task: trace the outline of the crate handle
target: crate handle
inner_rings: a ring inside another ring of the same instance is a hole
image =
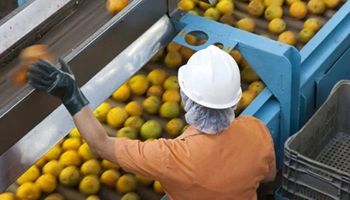
[[[325,177],[319,174],[318,173],[308,169],[307,170],[308,173],[316,178],[327,181],[331,182],[333,179]]]

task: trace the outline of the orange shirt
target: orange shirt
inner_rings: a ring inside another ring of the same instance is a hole
[[[273,142],[270,133],[264,124],[255,118],[251,117],[239,117],[233,121],[231,125],[220,134],[210,135],[202,133],[191,126],[179,137],[175,139],[161,139],[147,142],[143,142],[136,140],[129,140],[122,138],[116,138],[115,143],[115,154],[118,162],[123,169],[127,171],[145,176],[160,181],[169,198],[173,200],[251,200],[257,199],[256,191],[262,181],[273,178],[275,170],[275,160]]]

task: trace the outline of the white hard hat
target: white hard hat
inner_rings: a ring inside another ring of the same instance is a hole
[[[240,99],[242,93],[240,79],[240,72],[237,64],[231,56],[214,45],[211,45],[206,48],[197,52],[189,59],[188,63],[180,68],[178,74],[179,85],[182,90],[190,99],[199,104],[206,107],[216,109],[223,109],[235,106]]]

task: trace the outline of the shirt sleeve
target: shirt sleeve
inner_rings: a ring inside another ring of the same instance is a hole
[[[267,155],[266,158],[268,165],[269,170],[267,174],[266,173],[265,181],[267,182],[272,181],[275,179],[276,173],[276,163],[274,145],[273,140],[270,132],[266,125],[261,122],[263,129],[263,130],[265,137],[264,136],[266,143],[266,151]]]
[[[125,171],[145,176],[155,180],[159,180],[163,177],[169,162],[169,153],[170,155],[169,145],[170,141],[165,139],[161,139],[150,141],[144,142],[137,140],[131,140],[124,138],[115,138],[115,155],[118,163]]]

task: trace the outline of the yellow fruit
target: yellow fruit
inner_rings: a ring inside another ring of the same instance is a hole
[[[320,28],[321,26],[321,22],[316,18],[311,18],[307,19],[304,23],[304,26],[302,26],[306,29],[309,29],[315,31],[313,32],[317,32]]]
[[[78,185],[80,180],[80,174],[78,168],[75,166],[69,166],[65,168],[61,171],[61,172],[59,176],[59,180],[62,185],[69,187],[74,187]]]
[[[140,175],[136,175],[136,179],[138,182],[139,183],[145,186],[150,186],[152,184],[153,180],[147,177]]]
[[[58,145],[56,145],[48,151],[44,156],[45,159],[49,161],[50,160],[57,160],[61,154],[62,152],[62,150],[60,146]]]
[[[282,33],[281,33],[278,38],[278,41],[283,43],[291,45],[295,45],[296,43],[296,39],[294,33],[291,31],[286,31]]]
[[[167,77],[167,73],[162,69],[158,68],[159,69],[155,69],[150,72],[149,73],[147,76],[148,81],[152,84],[155,85],[162,85]]]
[[[201,10],[206,10],[212,7],[211,6],[211,5],[205,2],[201,1],[199,1],[198,4],[199,8],[203,9]]]
[[[165,90],[169,90],[174,89],[172,90],[177,90],[179,89],[179,85],[177,76],[171,76],[169,77],[165,80],[165,81],[163,85],[163,87]]]
[[[173,102],[166,102],[161,105],[160,110],[159,112],[161,117],[167,118],[170,119],[178,117],[180,114],[180,108],[178,104],[179,103]]]
[[[234,5],[233,1],[229,0],[223,0],[221,1],[216,4],[216,8],[220,13],[225,14],[232,14],[234,10]]]
[[[167,133],[172,137],[176,137],[182,133],[182,130],[185,125],[184,121],[182,119],[178,118],[175,118],[171,120],[167,123],[166,128]]]
[[[96,195],[91,195],[87,197],[86,200],[102,200]]]
[[[263,3],[259,0],[253,0],[248,4],[247,9],[248,13],[253,16],[261,16],[264,12],[265,7]]]
[[[39,187],[35,184],[31,182],[27,182],[19,186],[16,192],[16,196],[21,199],[26,200],[36,200],[40,198],[41,193]]]
[[[41,190],[42,191],[47,193],[51,193],[52,192],[56,189],[57,185],[56,177],[50,174],[44,174],[37,179],[35,183]]]
[[[242,60],[240,64],[240,68],[243,69],[247,67],[251,67],[247,60],[243,58],[242,59]]]
[[[283,15],[283,10],[281,6],[273,5],[271,5],[267,7],[264,13],[264,17],[269,21],[270,21],[276,18],[281,18]]]
[[[284,0],[264,0],[265,7],[266,6],[274,5],[278,6],[282,6],[284,2]]]
[[[79,191],[84,194],[87,195],[97,194],[100,189],[100,183],[98,177],[95,175],[87,175],[89,176],[85,176],[81,181],[79,185]]]
[[[209,8],[204,12],[203,16],[208,19],[210,19],[216,21],[220,18],[221,15],[219,10],[215,8]]]
[[[124,127],[119,130],[118,131],[116,135],[116,137],[123,137],[131,139],[137,139],[137,130],[135,128],[129,127]]]
[[[297,1],[297,2],[292,3],[289,9],[289,14],[293,17],[299,19],[300,19],[304,18],[307,14],[307,7],[305,3],[301,1]]]
[[[334,9],[335,8],[339,5],[340,1],[341,0],[323,0],[327,8]]]
[[[116,183],[120,176],[120,173],[118,171],[111,169],[109,169],[102,173],[101,177],[100,178],[101,183],[104,185],[111,187],[115,187]]]
[[[287,4],[290,5],[295,2],[297,1],[301,1],[299,0],[286,0]]]
[[[56,177],[58,177],[61,172],[63,168],[63,166],[56,160],[52,160],[50,161],[44,165],[43,170],[42,168],[43,174],[50,174]]]
[[[77,128],[73,128],[75,129],[71,129],[73,130],[69,133],[69,137],[80,137],[80,134],[78,129]]]
[[[170,52],[177,52],[181,49],[181,45],[175,42],[170,42],[167,46],[167,51]]]
[[[173,52],[168,52],[166,56],[165,55],[164,64],[169,68],[174,69],[180,67],[180,66],[182,63],[182,57],[180,53],[175,51]]]
[[[102,169],[101,170],[101,166],[100,162],[95,159],[91,159],[91,160],[86,161],[81,165],[80,170],[82,175],[98,175],[100,174]]]
[[[69,150],[65,152],[60,156],[59,161],[59,163],[64,166],[70,166],[68,165],[79,166],[81,163],[81,159],[78,153],[76,153],[78,152],[73,150]]]
[[[162,99],[164,102],[171,101],[176,102],[180,102],[181,99],[180,96],[179,92],[176,90],[166,90],[163,94]]]
[[[118,164],[110,162],[111,161],[106,160],[102,160],[102,165],[104,169],[113,169],[118,170],[120,167]]]
[[[238,111],[243,110],[253,101],[256,96],[256,93],[253,91],[247,90],[242,93],[242,96],[237,106],[237,109]]]
[[[118,88],[112,95],[112,97],[114,100],[123,102],[127,100],[130,96],[130,89],[128,85],[126,84],[124,84]]]
[[[233,26],[235,25],[235,22],[232,14],[224,14],[226,15],[222,15],[219,20],[220,22],[228,25]]]
[[[255,81],[253,82],[249,85],[248,90],[251,91],[255,92],[256,96],[257,95],[265,88],[265,84],[263,82],[259,81]]]
[[[32,182],[36,181],[36,179],[40,176],[40,172],[38,168],[34,165],[35,166],[32,166],[17,179],[17,183],[20,185],[25,183],[26,182]]]
[[[148,139],[152,138],[155,139],[160,137],[162,133],[162,128],[160,124],[160,123],[155,120],[150,120],[143,124],[140,130],[140,134],[144,139]]]
[[[268,25],[268,28],[270,32],[278,34],[282,32],[286,29],[286,24],[283,19],[278,18],[274,18],[276,19],[271,20]]]
[[[312,29],[304,28],[299,32],[299,38],[298,36],[299,41],[303,43],[307,43],[315,34],[315,33]]]
[[[144,122],[144,121],[141,117],[137,116],[133,116],[129,117],[126,121],[125,120],[124,127],[131,127],[135,129],[137,131],[139,130]]]
[[[106,4],[106,8],[109,12],[114,14],[119,12],[125,8],[128,4],[128,0],[107,0]]]
[[[64,141],[62,145],[62,149],[66,151],[69,150],[78,150],[82,142],[81,142],[80,138],[76,137],[71,137],[73,138],[68,138]]]
[[[324,4],[323,0],[311,0],[307,3],[307,7],[310,13],[315,14],[320,14],[324,13],[324,12],[326,8],[325,3]]]
[[[143,112],[143,109],[141,105],[136,101],[132,101],[130,102],[126,105],[125,110],[126,111],[128,115],[133,116],[141,116]]]
[[[163,194],[164,192],[163,188],[160,182],[159,181],[155,181],[153,185],[153,188],[156,193]]]
[[[197,45],[198,40],[197,37],[191,34],[187,34],[185,37],[185,41],[189,44],[194,46]]]
[[[244,18],[243,18],[238,21],[236,25],[237,25],[237,28],[250,32],[254,32],[255,30],[255,24],[254,20],[248,17]]]
[[[140,199],[139,195],[133,192],[129,192],[129,193],[124,194],[121,199],[122,200],[140,200]]]
[[[128,174],[126,174],[122,176],[117,180],[116,187],[117,191],[120,191],[118,192],[123,193],[132,192],[136,190],[137,184],[136,178],[132,175]]]
[[[147,98],[146,98],[143,103],[144,110],[148,113],[151,114],[157,114],[159,109],[161,105],[161,101],[159,97],[155,96],[151,96]]]
[[[163,93],[163,91],[162,86],[158,85],[154,85],[152,86],[148,89],[147,94],[148,98],[150,96],[154,96],[161,97]]]
[[[241,76],[243,82],[250,83],[254,81],[260,80],[259,79],[259,77],[254,70],[250,67],[247,67],[243,69],[241,73],[242,73]]]
[[[113,128],[119,128],[123,125],[125,121],[128,117],[128,116],[127,112],[123,109],[119,107],[114,107],[108,112],[106,120],[108,125],[109,125]]]
[[[79,156],[84,160],[86,161],[94,158],[97,158],[97,154],[96,156],[91,150],[87,143],[83,143],[80,147],[78,151]]]
[[[240,64],[242,60],[242,56],[238,50],[232,50],[230,53],[231,56],[233,57],[237,64]]]
[[[190,58],[195,52],[195,51],[191,49],[186,47],[182,47],[180,50],[180,54],[181,54],[183,59],[186,60],[190,59]]]
[[[16,197],[13,193],[9,192],[4,192],[6,193],[1,193],[0,196],[0,200],[16,200]]]
[[[163,56],[164,52],[164,49],[160,49],[151,59],[151,62],[156,62],[160,61]]]
[[[49,195],[43,200],[64,200],[64,198],[61,194],[55,193]]]
[[[39,168],[42,168],[46,163],[46,159],[45,161],[44,157],[41,158],[35,162],[35,166]]]
[[[180,0],[177,5],[178,5],[178,8],[185,11],[189,11],[193,9],[195,7],[195,3],[191,0]]]
[[[98,106],[93,112],[94,116],[101,122],[104,122],[106,119],[106,117],[108,113],[112,107],[110,103],[106,102],[104,102]]]
[[[147,90],[149,86],[149,83],[146,76],[142,74],[140,74],[133,76],[128,82],[128,84],[133,94],[142,96]]]

